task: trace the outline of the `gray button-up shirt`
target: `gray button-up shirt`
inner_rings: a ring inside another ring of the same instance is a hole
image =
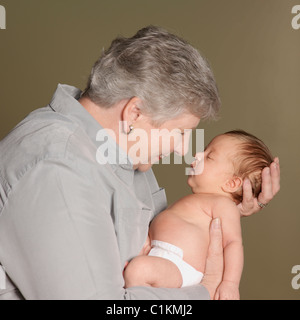
[[[142,287],[125,289],[122,274],[125,262],[138,254],[142,248],[148,233],[148,225],[152,218],[167,206],[164,189],[159,188],[152,170],[143,173],[133,169],[130,160],[112,138],[105,142],[120,156],[117,164],[99,164],[96,159],[100,145],[105,141],[96,141],[97,132],[104,128],[79,104],[80,90],[66,85],[59,85],[50,104],[33,112],[20,123],[0,144],[0,262],[7,273],[6,289],[0,291],[0,299],[18,299],[22,296],[26,299],[208,299],[208,292],[201,285],[179,289],[147,288]]]

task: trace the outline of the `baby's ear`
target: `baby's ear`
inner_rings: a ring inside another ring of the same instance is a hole
[[[243,180],[239,177],[235,176],[227,180],[222,187],[223,192],[234,193],[237,191],[241,188],[242,188],[243,184]]]

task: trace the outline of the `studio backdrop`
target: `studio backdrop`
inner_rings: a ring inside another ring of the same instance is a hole
[[[150,24],[160,26],[186,39],[208,58],[216,77],[222,101],[222,110],[218,122],[201,122],[198,128],[204,130],[206,143],[217,134],[234,129],[243,129],[261,138],[280,159],[281,171],[281,191],[266,209],[255,215],[242,220],[245,255],[245,265],[241,285],[241,299],[300,299],[300,212],[299,208],[300,162],[300,128],[299,124],[300,112],[300,0],[154,0],[150,1],[132,0],[115,0],[111,1],[97,0],[0,0],[0,140],[30,112],[49,103],[58,83],[64,83],[84,89],[92,66],[103,50],[117,35],[132,36],[139,29]],[[185,163],[177,164],[154,164],[154,171],[161,186],[166,188],[169,204],[191,192],[186,184]]]

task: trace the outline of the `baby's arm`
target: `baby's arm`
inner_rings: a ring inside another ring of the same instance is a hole
[[[229,199],[224,198],[217,202],[213,210],[213,214],[214,218],[220,217],[222,222],[223,235],[224,257],[225,266],[224,271],[223,280],[217,291],[216,299],[231,299],[229,300],[239,299],[239,285],[242,274],[244,258],[243,257],[242,232],[241,231],[240,214],[236,204]]]

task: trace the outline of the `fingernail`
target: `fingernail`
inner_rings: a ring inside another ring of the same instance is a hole
[[[214,219],[212,223],[213,223],[213,228],[215,229],[219,229],[221,225],[220,220],[221,219],[218,218]]]

